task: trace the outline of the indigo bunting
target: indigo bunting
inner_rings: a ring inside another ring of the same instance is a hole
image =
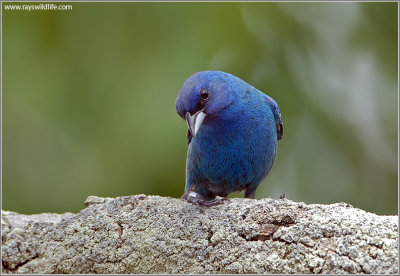
[[[278,140],[282,139],[283,127],[280,111],[277,104],[273,99],[237,77],[221,71],[203,71],[194,74],[185,81],[176,100],[176,108],[179,115],[186,120],[188,128],[187,135],[188,148],[186,166],[186,179],[185,192],[182,198],[196,204],[209,206],[221,203],[226,196],[233,192],[245,190],[245,198],[254,198],[256,189],[269,172],[275,160]],[[218,200],[216,196],[223,197]]]

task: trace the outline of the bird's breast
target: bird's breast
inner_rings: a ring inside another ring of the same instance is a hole
[[[204,124],[200,129],[197,136],[193,138],[189,147],[188,156],[188,160],[196,170],[196,174],[203,176],[213,183],[220,183],[224,182],[244,184],[253,182],[264,177],[269,170],[275,158],[276,150],[276,135],[266,122],[257,118],[249,118],[234,123],[230,122],[223,124]]]

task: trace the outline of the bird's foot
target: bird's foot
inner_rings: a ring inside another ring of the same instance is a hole
[[[201,204],[204,206],[210,207],[211,206],[219,205],[225,203],[223,202],[229,199],[222,197],[220,197],[216,198],[218,197],[215,198],[211,200],[204,200]]]
[[[225,200],[229,200],[227,198],[221,197],[217,197],[210,200],[206,200],[199,194],[195,192],[191,191],[191,192],[183,194],[181,198],[184,199],[190,203],[196,204],[197,205],[201,207],[205,206],[208,207],[223,204]]]
[[[284,193],[278,198],[281,199],[285,199],[286,198],[286,194]]]

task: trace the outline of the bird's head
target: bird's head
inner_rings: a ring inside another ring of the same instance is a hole
[[[184,83],[176,100],[176,108],[179,115],[187,122],[189,131],[194,138],[207,116],[208,117],[217,116],[221,111],[229,106],[234,100],[235,95],[233,87],[239,79],[227,73],[219,71],[203,71],[194,74],[187,79]]]

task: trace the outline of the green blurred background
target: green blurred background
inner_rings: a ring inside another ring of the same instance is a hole
[[[88,195],[111,197],[143,193],[180,198],[184,188],[186,149],[186,124],[175,112],[175,99],[185,79],[195,72],[209,69],[226,71],[238,76],[274,98],[279,104],[284,124],[284,136],[279,145],[277,160],[270,174],[257,190],[256,198],[276,197],[285,192],[289,199],[311,203],[334,203],[343,201],[368,211],[380,214],[397,214],[398,198],[398,164],[397,21],[397,3],[311,3],[62,3],[72,5],[72,11],[6,11],[2,2],[2,74],[3,80],[2,209],[26,213],[79,211]]]

